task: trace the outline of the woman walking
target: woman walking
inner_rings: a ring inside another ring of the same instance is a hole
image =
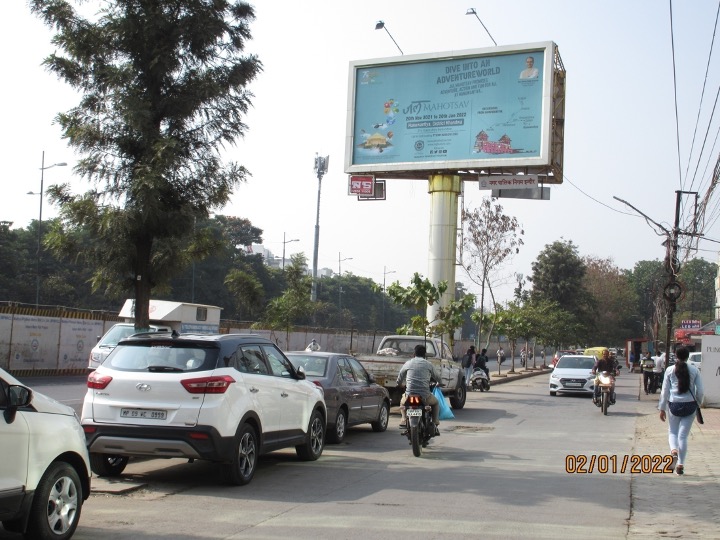
[[[666,369],[660,400],[658,407],[661,422],[668,419],[668,438],[676,474],[680,475],[684,474],[684,466],[687,453],[687,442],[689,433],[696,415],[697,408],[702,402],[704,393],[702,383],[698,369],[694,366],[686,364],[690,353],[686,347],[681,347],[676,350],[676,363]]]

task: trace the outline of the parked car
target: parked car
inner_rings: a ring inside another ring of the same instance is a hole
[[[98,342],[92,349],[89,355],[88,362],[88,369],[93,370],[98,367],[115,347],[121,339],[125,338],[137,333],[133,323],[117,323],[110,328],[101,338],[98,338]],[[160,331],[169,332],[172,330],[169,326],[149,325],[148,332],[156,332]]]
[[[26,387],[6,372],[0,369],[0,453],[0,520],[7,531],[22,533],[30,540],[66,540],[72,537],[79,523],[83,503],[90,495],[90,462],[81,425],[73,409]]]
[[[327,437],[330,442],[339,443],[343,441],[348,427],[366,423],[370,423],[374,432],[382,432],[387,429],[390,406],[390,397],[387,389],[375,383],[373,378],[355,358],[349,355],[327,352],[298,352],[286,352],[286,355],[296,369],[302,367],[308,379],[323,388],[328,415]]]
[[[595,376],[591,373],[595,363],[595,356],[577,355],[566,355],[561,357],[550,375],[549,382],[549,392],[552,397],[559,393],[592,394],[594,390],[594,382]]]
[[[555,367],[559,359],[563,356],[576,354],[577,353],[573,350],[558,350],[554,355],[551,361],[551,367]]]
[[[294,446],[300,460],[317,460],[324,448],[327,417],[322,388],[306,380],[302,369],[296,369],[272,342],[256,335],[169,334],[158,332],[134,335],[120,341],[101,366],[90,374],[81,419],[86,435],[92,469],[98,476],[116,476],[122,473],[130,457],[174,457],[209,460],[222,465],[230,482],[240,486],[252,481],[259,456],[271,451]]]
[[[700,372],[701,370],[702,356],[702,352],[690,352],[689,355],[687,362],[690,365],[694,365]]]

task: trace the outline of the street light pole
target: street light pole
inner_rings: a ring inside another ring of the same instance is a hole
[[[44,170],[57,166],[66,166],[68,163],[62,162],[53,164],[46,167],[44,164],[44,151],[42,152],[41,171],[41,183],[39,196],[40,196],[39,208],[38,231],[37,245],[36,262],[36,308],[39,308],[40,286],[40,263],[41,251],[42,229],[42,212],[44,189]],[[31,190],[28,194],[35,194]]]
[[[342,258],[341,259],[341,254],[339,251],[338,256],[338,280],[340,283],[341,273],[341,262],[343,261],[350,260],[354,259],[352,257]],[[341,309],[341,296],[343,291],[341,285],[339,285],[338,300],[339,309]]]
[[[282,264],[282,270],[284,273],[285,257],[285,247],[287,243],[289,243],[299,241],[299,239],[297,239],[285,240],[286,236],[286,234],[284,231],[283,236],[283,243]]]
[[[387,271],[384,265],[383,275],[383,279],[382,300],[382,329],[385,330],[385,293],[386,279],[386,275],[391,274],[396,272],[394,271]]]
[[[322,178],[327,172],[329,160],[329,156],[319,156],[316,154],[314,167],[318,180],[317,207],[314,244],[313,269],[311,295],[311,301],[313,302],[317,301],[317,271],[318,259],[319,237],[319,223],[320,207],[321,185]]]

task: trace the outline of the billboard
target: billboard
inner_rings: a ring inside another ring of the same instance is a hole
[[[426,177],[427,173],[467,171],[474,169],[487,173],[504,171],[551,172],[553,145],[553,118],[558,109],[554,84],[556,69],[556,48],[553,41],[529,44],[351,62],[349,76],[348,115],[346,137],[345,172],[349,174],[374,173],[389,177]],[[561,183],[561,178],[550,179],[549,183]]]

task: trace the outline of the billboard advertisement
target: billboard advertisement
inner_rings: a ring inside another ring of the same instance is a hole
[[[345,172],[349,174],[403,171],[452,171],[474,169],[536,167],[550,165],[553,92],[553,62],[555,46],[552,42],[398,57],[386,59],[350,62],[349,101],[346,140]]]

